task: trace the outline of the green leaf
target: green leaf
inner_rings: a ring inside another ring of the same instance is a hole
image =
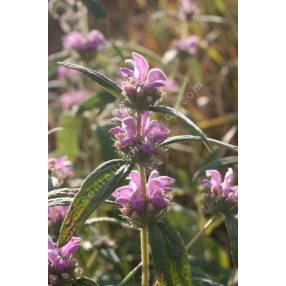
[[[48,192],[48,198],[50,199],[54,198],[67,197],[74,197],[76,193],[74,189],[64,188],[60,188],[62,189],[55,189],[51,191]]]
[[[75,197],[62,224],[60,233],[59,242],[60,246],[64,245],[75,233],[95,210],[98,207],[102,204],[121,183],[127,176],[134,164],[127,164],[126,160],[116,159],[104,163],[99,166],[91,173],[85,179],[79,191]]]
[[[65,115],[62,119],[60,123],[60,125],[63,129],[62,131],[57,133],[58,143],[58,151],[60,155],[67,155],[70,160],[74,161],[79,152],[79,138],[80,122],[80,118],[73,116]]]
[[[121,95],[122,91],[120,87],[113,81],[102,74],[96,71],[86,67],[79,65],[70,63],[62,62],[58,62],[58,64],[65,66],[65,67],[73,69],[81,72],[96,82],[108,92],[113,95],[113,96],[118,97]]]
[[[213,161],[203,166],[195,173],[193,177],[193,181],[194,181],[205,171],[209,169],[211,169],[227,165],[237,164],[238,162],[238,157],[236,156],[230,156],[228,157],[220,158]]]
[[[225,215],[225,223],[228,234],[230,247],[230,250],[234,265],[235,265],[237,269],[238,265],[238,220],[235,216],[231,215]]]
[[[203,131],[190,119],[182,113],[172,108],[167,106],[162,106],[158,105],[150,108],[150,110],[155,112],[164,113],[172,115],[186,123],[186,124],[194,130],[197,134],[201,136],[206,144],[207,144],[207,137]]]
[[[190,135],[181,135],[179,136],[173,136],[168,138],[164,141],[159,144],[159,146],[164,146],[175,143],[180,142],[188,141],[193,140],[202,141],[202,139],[200,136]],[[234,145],[211,138],[207,138],[207,141],[208,143],[224,147],[236,152],[238,151],[238,147]]]
[[[78,278],[72,282],[71,286],[100,286],[97,283],[89,278],[85,277],[80,277]]]
[[[148,225],[149,241],[151,249],[153,262],[155,270],[159,285],[166,286],[187,286],[191,285],[190,274],[190,267],[188,259],[187,251],[182,239],[177,232],[173,230],[170,226],[162,223],[152,224]]]
[[[56,198],[48,199],[48,207],[56,206],[61,205],[70,205],[73,199],[74,198],[68,197],[62,197],[60,198]]]

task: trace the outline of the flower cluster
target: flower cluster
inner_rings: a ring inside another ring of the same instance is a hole
[[[87,92],[82,90],[74,90],[64,94],[60,97],[60,101],[63,107],[63,108],[68,109],[72,108],[72,107],[80,104],[90,97],[89,96]]]
[[[153,170],[150,174],[147,182],[145,186],[142,186],[141,178],[139,172],[133,169],[129,175],[129,185],[118,188],[112,195],[116,198],[115,202],[120,205],[122,214],[138,222],[142,222],[142,220],[158,219],[163,210],[170,205],[172,198],[173,197],[169,194],[171,191],[170,185],[174,183],[176,179],[166,176],[161,176],[157,170]],[[143,192],[143,187],[145,188],[146,192],[146,197],[144,197]]]
[[[66,35],[63,39],[63,45],[65,49],[72,49],[76,50],[80,52],[94,52],[98,50],[102,47],[105,42],[105,39],[103,35],[100,31],[96,30],[91,30],[86,37],[80,32],[78,31],[74,31]]]
[[[186,38],[178,39],[180,40],[175,40],[173,43],[173,47],[177,49],[180,52],[184,54],[191,55],[195,55],[197,52],[199,43],[199,39],[197,36],[193,35]]]
[[[55,176],[60,180],[62,181],[66,178],[74,174],[74,170],[72,164],[67,158],[66,156],[61,156],[63,157],[54,158],[50,158],[48,161],[48,170]]]
[[[223,182],[220,172],[216,170],[207,170],[205,175],[211,179],[204,179],[202,182],[203,185],[207,187],[210,191],[205,194],[205,203],[206,211],[213,214],[220,212],[225,213],[237,213],[238,195],[238,186],[233,185],[233,172],[232,168],[229,168],[225,175]]]
[[[141,114],[141,125],[139,129],[137,126],[137,122],[136,118],[125,113],[121,111],[116,111],[117,119],[121,122],[121,126],[113,127],[115,128],[110,129],[111,134],[115,136],[116,140],[115,145],[118,149],[127,149],[131,147],[137,147],[141,151],[148,153],[153,153],[156,148],[156,144],[161,142],[167,138],[170,132],[167,128],[160,124],[158,121],[149,119],[152,112],[146,111]],[[140,134],[139,139],[138,137],[137,130],[139,130]]]
[[[149,70],[149,65],[145,58],[141,55],[137,53],[133,52],[132,55],[132,59],[127,60],[126,63],[130,65],[134,69],[125,68],[121,68],[120,71],[121,75],[127,80],[121,82],[123,93],[126,98],[126,104],[132,108],[139,111],[144,111],[150,106],[157,102],[162,95],[162,89],[165,85],[167,78],[163,71],[158,68],[153,68]]]
[[[63,246],[59,248],[55,242],[48,236],[48,283],[51,285],[66,285],[64,284],[74,278],[74,271],[76,264],[76,260],[72,256],[72,254],[78,251],[80,247],[79,240],[80,242],[80,238],[76,237],[72,237],[68,243]]]

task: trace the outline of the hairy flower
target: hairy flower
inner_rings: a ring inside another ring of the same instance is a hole
[[[80,247],[79,243],[80,239],[79,237],[72,237],[69,242],[68,242],[63,246],[59,248],[55,242],[49,237],[48,238],[48,279],[48,283],[52,285],[62,285],[60,282],[70,280],[73,276],[73,272],[76,264],[76,260],[72,256],[72,254],[78,251]]]
[[[60,98],[60,101],[63,107],[63,108],[67,109],[71,108],[76,105],[78,105],[86,100],[89,96],[87,92],[85,91],[79,90],[75,90],[68,93],[63,94]]]
[[[205,198],[206,198],[208,204],[207,208],[211,209],[211,212],[215,212],[236,211],[237,207],[238,199],[238,186],[233,185],[233,172],[232,168],[228,168],[228,170],[225,175],[223,182],[222,177],[219,171],[215,170],[207,170],[205,175],[211,179],[203,179],[202,184],[208,188],[209,188],[210,192],[206,194]]]
[[[74,49],[80,52],[89,52],[97,50],[105,43],[105,39],[102,33],[97,30],[91,30],[85,38],[79,31],[74,31],[66,35],[63,39],[63,44],[64,48],[69,49]]]
[[[116,147],[120,149],[124,149],[128,147],[133,147],[138,146],[140,150],[146,153],[151,153],[155,151],[155,145],[160,142],[161,142],[167,138],[170,132],[167,128],[160,124],[158,121],[150,119],[151,112],[147,111],[141,114],[141,118],[140,137],[138,141],[137,134],[137,123],[136,119],[132,116],[123,113],[119,111],[117,113],[119,117],[117,117],[121,122],[121,126],[115,127],[109,130],[116,139]]]
[[[177,40],[174,41],[173,44],[174,47],[181,52],[191,55],[195,55],[197,52],[198,47],[199,43],[199,39],[197,36],[193,35],[194,36],[189,36],[189,37]]]
[[[122,207],[122,212],[123,214],[132,218],[139,216],[141,210],[145,208],[151,213],[160,211],[170,205],[172,197],[168,194],[172,191],[170,185],[174,183],[176,179],[166,176],[160,176],[158,171],[154,170],[150,173],[148,181],[145,187],[146,189],[146,200],[144,199],[143,194],[141,180],[139,172],[135,170],[132,170],[128,178],[129,180],[129,185],[118,188],[115,191],[112,195],[116,198],[115,202]]]
[[[61,156],[63,157],[54,158],[50,158],[48,161],[48,167],[49,171],[53,172],[55,176],[61,180],[63,180],[69,176],[73,175],[74,171],[72,164],[67,158],[66,156]]]
[[[161,69],[157,68],[153,68],[149,70],[149,65],[146,59],[141,55],[137,53],[133,52],[132,55],[132,59],[125,61],[134,68],[133,69],[125,68],[121,68],[120,71],[121,75],[126,79],[126,81],[122,81],[121,85],[125,95],[130,103],[136,109],[145,110],[148,105],[152,105],[160,98],[162,89],[165,85],[167,78],[165,74]]]
[[[56,206],[50,207],[48,209],[48,217],[49,225],[53,225],[61,223],[65,217],[66,214],[68,209],[68,206],[64,206],[58,205],[60,206]]]

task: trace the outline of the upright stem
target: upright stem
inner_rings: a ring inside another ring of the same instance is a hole
[[[144,286],[149,286],[149,263],[148,242],[148,232],[147,225],[145,222],[141,229],[140,233],[141,251],[142,273],[142,278],[141,285]],[[144,199],[145,203],[145,208],[146,206],[147,199],[146,184],[146,173],[144,165],[140,163],[138,163],[139,173],[140,173],[142,197]],[[137,122],[137,140],[139,141],[141,138],[141,115],[138,111]]]

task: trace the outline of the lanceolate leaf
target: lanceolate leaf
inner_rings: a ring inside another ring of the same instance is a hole
[[[73,69],[81,72],[86,75],[90,78],[95,81],[102,87],[111,94],[116,97],[120,96],[122,91],[120,87],[113,81],[102,74],[96,71],[86,67],[79,65],[70,63],[62,62],[58,62],[58,64],[65,66],[65,67]]]
[[[74,198],[68,197],[63,197],[59,198],[56,198],[48,199],[48,207],[56,206],[61,205],[70,205],[73,199]]]
[[[60,233],[59,242],[60,246],[64,245],[75,233],[94,211],[99,206],[103,203],[128,175],[132,167],[132,164],[127,164],[125,160],[117,159],[103,163],[92,172],[92,173],[88,175],[74,199],[62,224]]]
[[[202,137],[205,143],[207,143],[207,137],[201,129],[190,119],[182,113],[172,108],[167,106],[162,106],[158,105],[150,108],[150,110],[155,112],[164,113],[172,115],[186,123],[187,125],[193,129],[196,133]]]
[[[202,141],[202,137],[193,135],[182,135],[178,136],[174,136],[170,137],[164,141],[159,144],[160,146],[164,146],[175,143],[189,141],[194,140],[198,141]],[[224,147],[236,152],[238,151],[238,147],[234,145],[214,139],[210,138],[206,138],[208,143]]]
[[[215,160],[210,163],[203,166],[194,174],[193,179],[194,180],[196,180],[200,175],[204,173],[204,171],[222,166],[230,165],[235,164],[237,164],[238,160],[238,157],[236,156],[228,156],[230,157],[226,157]]]
[[[89,278],[85,277],[80,277],[78,278],[72,282],[71,286],[100,286],[97,283]]]
[[[181,238],[177,232],[167,225],[162,223],[152,224],[148,225],[149,238],[152,255],[152,257],[157,278],[160,286],[187,286],[191,285],[190,274],[190,267],[187,252],[184,244]]]
[[[231,215],[226,215],[225,218],[225,223],[228,234],[229,240],[230,250],[234,265],[237,267],[238,267],[238,220],[235,216]]]
[[[54,198],[69,197],[74,197],[76,193],[77,192],[73,189],[66,188],[62,188],[60,189],[55,189],[49,192],[48,193],[48,198],[50,199]]]

